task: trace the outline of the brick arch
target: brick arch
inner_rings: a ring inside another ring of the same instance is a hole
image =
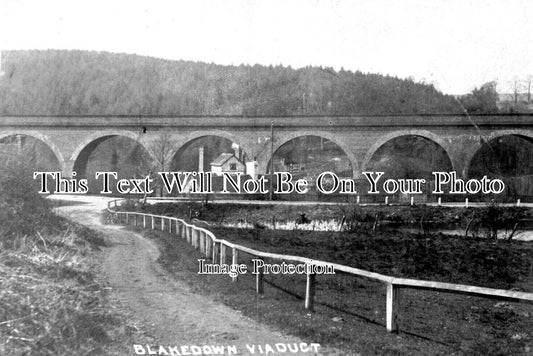
[[[367,152],[363,161],[362,167],[362,171],[366,170],[370,161],[373,157],[377,150],[386,143],[396,138],[404,136],[417,136],[425,138],[430,140],[439,145],[444,151],[451,164],[453,170],[455,166],[450,154],[449,145],[443,138],[439,136],[432,132],[425,130],[403,130],[389,133],[383,136],[376,141],[370,148]]]
[[[488,142],[492,141],[500,137],[509,136],[516,136],[527,139],[533,143],[533,130],[528,130],[513,129],[509,130],[499,130],[491,132],[491,133],[483,138]],[[469,177],[472,161],[475,156],[483,146],[481,143],[476,146],[476,148],[469,153],[466,160],[467,162],[466,168],[465,177]]]
[[[76,147],[71,155],[69,162],[69,168],[73,170],[77,161],[78,161],[83,150],[96,141],[105,139],[105,138],[117,136],[126,137],[131,139],[136,142],[155,160],[151,151],[147,148],[145,143],[141,139],[142,135],[129,131],[123,130],[111,130],[109,131],[99,131],[89,135],[79,144]]]
[[[88,136],[79,144],[76,147],[71,155],[70,160],[75,161],[83,149],[96,140],[101,139],[106,137],[119,136],[127,137],[133,140],[138,142],[140,144],[148,151],[144,144],[139,139],[140,135],[130,131],[114,130],[109,131],[100,131],[93,133]]]
[[[40,141],[44,143],[54,154],[62,170],[66,162],[62,153],[53,141],[50,140],[47,136],[42,134],[38,132],[28,131],[9,131],[7,132],[0,133],[0,140],[1,140],[7,137],[19,135],[23,135],[31,137]]]
[[[492,140],[499,137],[511,135],[518,136],[526,137],[532,139],[533,139],[533,130],[522,130],[517,129],[513,130],[499,130],[491,132],[487,137],[488,140]]]
[[[170,154],[171,161],[175,159],[176,156],[181,150],[186,149],[187,146],[197,139],[208,136],[212,136],[221,137],[227,139],[232,142],[238,144],[242,149],[244,154],[249,158],[254,158],[249,155],[253,152],[253,148],[252,148],[244,142],[241,137],[226,131],[220,130],[209,130],[205,131],[196,131],[189,134],[180,140],[180,144],[176,146]]]
[[[359,163],[355,155],[347,144],[339,140],[338,136],[333,133],[316,131],[298,131],[294,132],[284,132],[274,136],[274,142],[273,151],[274,153],[285,144],[292,140],[300,137],[311,136],[322,137],[336,144],[346,155],[352,166],[352,175],[357,178],[359,175]],[[270,152],[270,140],[264,144],[263,148],[258,156],[258,171],[262,173],[267,173],[268,165],[272,158]]]

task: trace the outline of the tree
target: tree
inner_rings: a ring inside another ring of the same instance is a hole
[[[498,113],[499,111],[497,104],[498,100],[498,94],[496,90],[496,81],[492,81],[482,85],[480,88],[476,88],[469,94],[464,97],[460,100],[466,112],[470,114],[489,114]]]
[[[307,67],[295,70],[289,67],[256,65],[226,66],[186,61],[172,61],[132,55],[81,51],[49,50],[45,51],[3,51],[2,63],[5,74],[0,77],[0,113],[7,115],[230,115],[329,115],[440,113],[452,114],[462,112],[452,96],[442,94],[431,85],[387,76],[342,70],[338,72],[332,68]]]
[[[163,172],[169,170],[172,159],[178,147],[178,146],[172,139],[171,135],[167,132],[161,132],[154,141],[150,142],[149,148],[155,161],[150,164],[150,162],[143,162],[145,167],[150,167],[150,168],[146,175],[152,175],[158,172]],[[163,190],[160,184],[160,180],[156,179],[155,189],[160,188],[163,193]],[[149,158],[146,155],[145,158]],[[146,194],[144,200],[146,199]]]
[[[155,168],[160,171],[164,171],[170,168],[170,163],[172,159],[172,156],[175,152],[177,148],[177,144],[172,141],[171,135],[167,132],[161,132],[154,141],[150,142],[149,149],[155,159]]]

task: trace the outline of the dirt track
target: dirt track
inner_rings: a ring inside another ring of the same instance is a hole
[[[187,286],[177,281],[160,267],[156,261],[159,254],[157,246],[140,235],[116,226],[103,225],[100,221],[100,214],[104,200],[99,200],[89,204],[66,206],[57,209],[61,214],[98,230],[105,234],[110,242],[110,246],[104,250],[102,258],[102,274],[111,288],[111,295],[113,299],[133,321],[138,323],[139,329],[147,331],[151,345],[176,346],[235,345],[240,355],[253,354],[246,348],[246,344],[256,345],[255,355],[259,354],[257,345],[261,345],[266,350],[265,343],[275,347],[276,343],[290,344],[306,342],[310,344],[313,340],[304,341],[294,337],[285,336],[244,316],[237,311],[197,294],[191,293]],[[319,352],[279,353],[268,353],[276,355],[286,354],[295,355],[345,355],[337,350],[320,348]],[[125,345],[129,348],[124,353],[129,356],[135,354],[133,345]]]

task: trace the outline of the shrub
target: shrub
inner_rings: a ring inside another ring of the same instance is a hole
[[[50,208],[43,196],[38,193],[39,188],[38,183],[33,178],[33,171],[22,153],[18,155],[0,153],[0,222],[0,234],[1,238],[0,243],[9,245],[15,236],[20,235],[26,235],[30,236],[34,235],[37,230],[43,226],[51,225],[51,221],[57,220],[52,213]]]

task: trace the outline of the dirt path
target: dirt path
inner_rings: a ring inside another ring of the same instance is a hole
[[[100,213],[106,202],[103,198],[88,204],[67,206],[56,209],[61,214],[98,230],[105,234],[111,242],[111,246],[105,249],[102,259],[102,273],[112,289],[111,296],[133,320],[139,322],[141,330],[150,330],[151,345],[175,346],[208,345],[235,346],[239,355],[266,354],[266,343],[275,349],[276,344],[310,343],[314,340],[303,341],[295,337],[287,337],[244,316],[239,312],[202,296],[190,292],[188,286],[174,279],[156,263],[159,253],[156,245],[140,235],[116,226],[102,225],[100,221]],[[319,348],[319,352],[283,352],[267,353],[271,355],[343,355],[344,353],[331,349]],[[131,344],[127,355],[135,355],[134,348]],[[246,344],[255,346],[254,354],[247,348]],[[263,349],[263,353],[259,353],[259,344]]]

